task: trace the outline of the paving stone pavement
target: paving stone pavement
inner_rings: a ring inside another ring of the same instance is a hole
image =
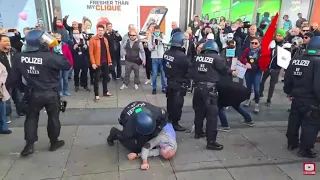
[[[249,128],[231,123],[231,126],[236,127],[229,133],[219,133],[217,141],[223,144],[225,148],[221,151],[215,151],[205,150],[205,139],[195,140],[193,134],[185,133],[178,133],[177,138],[179,147],[175,157],[169,161],[158,158],[150,158],[150,164],[151,168],[147,171],[140,171],[140,160],[129,161],[126,156],[129,152],[120,144],[111,147],[106,144],[106,139],[112,125],[84,126],[63,126],[61,133],[61,139],[65,140],[67,145],[53,153],[48,151],[48,141],[45,127],[39,127],[39,140],[36,145],[36,152],[28,158],[23,158],[18,155],[24,145],[23,134],[23,128],[13,128],[14,134],[6,136],[0,136],[0,179],[5,180],[43,180],[47,179],[62,180],[138,180],[142,179],[163,180],[209,180],[213,179],[224,180],[285,180],[289,179],[296,180],[319,180],[320,176],[320,170],[318,166],[316,175],[312,176],[304,176],[302,170],[303,166],[303,162],[315,162],[320,164],[320,158],[310,160],[297,157],[294,152],[289,152],[286,148],[286,143],[284,134],[286,123],[285,121],[258,122],[255,128]],[[320,153],[320,144],[317,144],[315,148]]]
[[[140,160],[129,161],[126,156],[129,152],[120,144],[111,147],[106,144],[106,139],[112,126],[117,126],[117,119],[123,107],[133,100],[143,100],[165,108],[166,99],[164,94],[151,95],[151,85],[141,85],[139,90],[134,90],[131,84],[128,89],[120,91],[121,81],[110,82],[109,91],[115,95],[111,98],[102,98],[99,103],[93,103],[93,92],[88,93],[83,91],[73,92],[72,80],[69,84],[72,93],[72,97],[67,97],[68,103],[68,110],[60,115],[62,124],[61,139],[66,140],[66,145],[55,152],[48,152],[49,145],[46,130],[46,114],[43,110],[40,115],[39,128],[39,140],[36,145],[36,152],[28,158],[18,156],[24,145],[23,118],[18,118],[14,114],[10,126],[14,134],[0,136],[0,179],[5,180],[134,180],[146,179],[151,180],[240,180],[320,180],[320,169],[318,165],[316,175],[312,176],[303,176],[303,162],[313,162],[320,164],[320,158],[310,160],[297,157],[296,152],[289,152],[286,148],[286,140],[285,135],[288,115],[286,111],[289,107],[289,103],[282,91],[282,83],[277,83],[272,107],[268,108],[263,105],[265,100],[261,99],[261,112],[257,115],[252,115],[257,127],[252,128],[246,127],[237,123],[242,118],[230,108],[227,113],[232,131],[229,133],[218,133],[218,141],[226,147],[221,151],[213,151],[205,150],[205,139],[195,140],[190,133],[177,133],[178,151],[175,157],[169,161],[158,158],[149,158],[151,168],[147,171],[140,171]],[[188,94],[186,98],[182,118],[183,126],[191,127],[194,115],[191,105],[192,95]],[[320,151],[320,144],[316,144],[315,150]],[[145,77],[144,70],[141,70],[141,77]],[[143,83],[146,78],[141,78]],[[160,92],[160,83],[158,87]]]
[[[139,85],[139,89],[135,90],[133,86],[133,72],[131,75],[131,81],[128,87],[128,89],[120,90],[119,89],[122,84],[122,80],[113,81],[112,79],[108,85],[108,90],[115,96],[111,97],[101,97],[101,100],[97,103],[93,101],[94,97],[93,86],[91,86],[91,92],[85,92],[82,88],[79,92],[74,92],[74,85],[73,81],[69,81],[69,88],[72,95],[69,97],[64,97],[68,102],[68,108],[82,108],[80,109],[89,108],[89,109],[96,108],[118,108],[125,107],[130,101],[139,100],[146,101],[158,106],[166,106],[166,101],[165,94],[161,93],[160,77],[157,78],[157,82],[158,92],[156,95],[152,95],[152,85],[145,85],[146,77],[144,68],[141,68],[140,73],[141,84]],[[288,105],[289,103],[286,99],[284,94],[282,90],[283,84],[281,82],[277,84],[275,92],[273,98],[274,102],[272,103],[279,105],[286,101]],[[186,94],[184,105],[187,106],[192,106],[192,94]],[[100,93],[102,93],[102,86],[100,82]],[[268,90],[268,85],[266,85],[266,90]]]

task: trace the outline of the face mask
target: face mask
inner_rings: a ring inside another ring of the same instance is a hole
[[[312,31],[316,30],[312,27],[309,29]]]
[[[61,40],[58,40],[59,45],[61,42]]]
[[[16,35],[12,32],[7,32],[9,33],[4,34],[5,36],[10,37],[12,37]]]
[[[198,22],[194,22],[194,26],[198,26]]]
[[[154,32],[154,34],[157,38],[158,37],[160,36],[160,32]]]
[[[236,28],[232,28],[232,31],[236,31],[238,29]]]
[[[267,25],[265,24],[264,24],[260,25],[261,30],[262,29],[265,29]]]
[[[80,39],[80,34],[73,34],[73,37],[76,39]]]
[[[57,24],[57,27],[60,29],[62,29],[64,26],[60,24]]]

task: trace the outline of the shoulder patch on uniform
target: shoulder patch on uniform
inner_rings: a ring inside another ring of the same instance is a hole
[[[147,149],[150,149],[151,145],[148,141],[143,147]]]

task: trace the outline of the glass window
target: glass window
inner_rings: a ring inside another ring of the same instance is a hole
[[[202,13],[203,15],[207,14],[209,15],[209,19],[216,18],[219,20],[221,16],[223,16],[227,19],[229,19],[229,12],[230,8],[231,0],[203,0]]]
[[[261,21],[263,24],[263,22],[267,24],[267,28],[264,29],[265,32],[267,29],[269,24],[270,24],[273,17],[278,11],[279,13],[280,8],[281,0],[259,0],[258,9],[257,7],[256,24],[259,25],[260,25]]]
[[[280,14],[278,26],[287,30],[289,30],[297,26],[300,27],[301,23],[301,22],[297,20],[299,19],[298,14],[301,13],[303,19],[308,19],[307,15],[308,15],[310,5],[310,1],[302,0],[293,0],[291,1],[282,1]],[[314,7],[317,7],[317,5],[314,5]]]
[[[233,3],[231,9],[231,20],[232,22],[236,21],[240,17],[245,17],[251,20],[252,20],[252,15],[254,10],[255,4],[255,0],[233,0]],[[240,18],[243,19],[245,18]]]

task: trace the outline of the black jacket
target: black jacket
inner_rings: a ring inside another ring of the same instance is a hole
[[[277,46],[278,46],[282,47],[284,43],[285,42],[276,42],[275,41],[276,45],[275,47],[270,49],[271,53],[270,58],[270,63],[268,67],[270,69],[278,70],[282,69],[282,67],[278,66],[277,60],[278,58],[277,53],[278,55]],[[285,50],[291,51],[291,49],[287,49]]]
[[[87,68],[89,67],[89,51],[88,53],[89,47],[87,41],[81,38],[78,44],[79,47],[76,49],[73,48],[76,43],[76,39],[75,41],[74,37],[72,41],[73,43],[70,47],[74,62],[74,67],[72,68],[76,69]],[[88,47],[86,48],[82,47],[85,45]]]
[[[316,56],[308,56],[304,54],[300,56],[296,56],[290,63],[286,71],[284,79],[284,85],[283,89],[285,93],[295,98],[303,98],[316,99],[319,106],[320,102],[320,59]]]
[[[13,59],[15,55],[17,52],[15,48],[11,48],[9,52],[9,54],[8,54],[4,52],[0,52],[0,61],[6,68],[8,74],[6,82],[6,88],[9,89],[12,87],[11,74],[12,76],[12,65]],[[9,60],[9,58],[8,60],[7,55],[10,55],[11,59],[10,63]]]
[[[192,40],[188,40],[189,42],[189,46],[187,50],[186,49],[188,58],[190,61],[191,62],[197,54],[195,45],[193,41]]]
[[[33,52],[28,52],[16,53],[13,59],[12,64],[12,71],[14,72],[12,75],[12,84],[15,86],[21,82],[22,75],[25,79],[29,88],[34,89],[40,90],[57,89],[60,85],[60,70],[66,71],[70,69],[71,65],[69,61],[62,55],[46,50],[40,50]]]
[[[168,115],[166,111],[163,108],[157,107],[147,102],[141,101],[136,101],[127,105],[123,110],[120,115],[119,122],[123,127],[123,130],[121,134],[118,138],[120,139],[118,140],[136,139],[140,136],[143,136],[136,132],[136,117],[134,111],[136,107],[143,107],[147,109],[151,112],[151,118],[155,119],[157,124],[155,130],[150,136],[151,139],[157,136],[161,131],[163,127],[167,124],[168,120]]]
[[[200,54],[196,56],[194,60],[193,60],[189,70],[189,77],[195,81],[193,82],[208,82],[213,83],[218,82],[221,80],[221,76],[225,76],[230,75],[232,71],[228,68],[226,67],[224,63],[224,59],[217,54],[216,52],[210,51],[205,51]]]
[[[233,105],[237,106],[238,105],[242,102],[246,100],[249,95],[250,95],[251,91],[249,90],[241,84],[237,82],[233,82],[232,79],[226,79],[220,81],[217,86],[218,96],[218,105],[221,107],[233,106]]]
[[[121,51],[120,44],[121,40],[122,42],[122,38],[119,34],[119,36],[116,36],[116,34],[114,30],[110,33],[106,33],[105,32],[104,37],[107,38],[109,45],[110,52],[112,57],[112,59],[118,59],[116,58],[120,59],[120,49]]]
[[[10,37],[11,48],[12,46],[16,51],[21,52],[21,47],[22,49],[23,43],[21,41],[22,39],[20,34],[19,31],[16,35],[15,33],[15,36]]]

